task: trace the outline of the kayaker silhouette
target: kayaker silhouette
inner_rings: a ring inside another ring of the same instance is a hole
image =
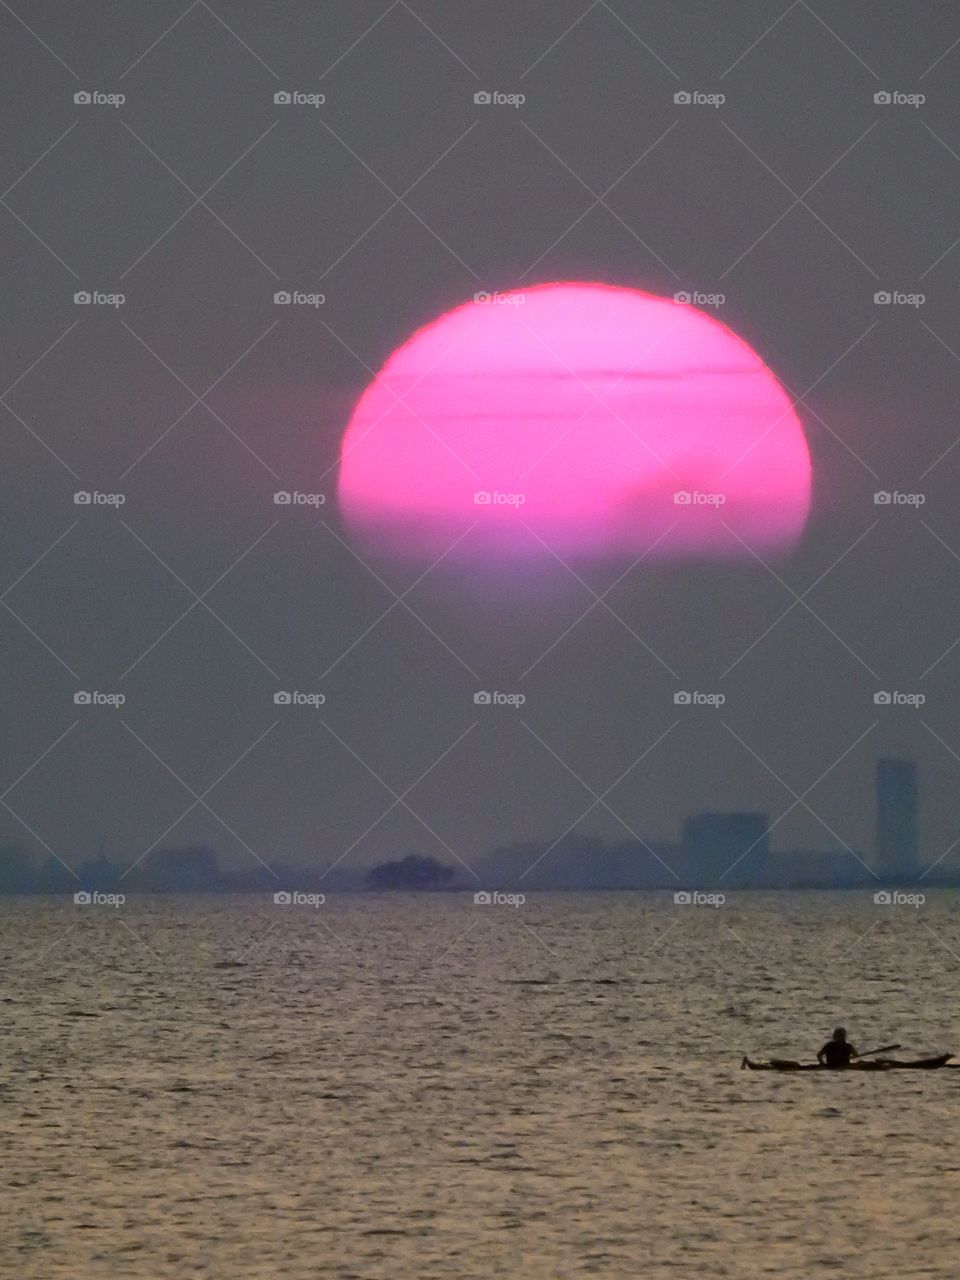
[[[817,1059],[820,1064],[833,1068],[847,1067],[853,1058],[857,1057],[857,1052],[854,1046],[847,1041],[845,1028],[839,1027],[833,1031],[832,1038],[817,1052]]]

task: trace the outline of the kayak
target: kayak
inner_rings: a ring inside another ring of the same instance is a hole
[[[906,1061],[885,1058],[872,1060],[855,1060],[843,1068],[830,1067],[825,1064],[815,1063],[802,1063],[790,1060],[774,1059],[767,1061],[754,1061],[744,1056],[741,1063],[741,1069],[778,1071],[785,1072],[808,1071],[882,1071],[894,1069],[936,1069],[946,1067],[960,1067],[960,1062],[953,1063],[949,1060],[954,1056],[950,1053],[931,1057]]]
[[[855,1060],[843,1068],[834,1068],[818,1063],[802,1063],[790,1060],[774,1059],[767,1061],[753,1061],[746,1056],[742,1058],[741,1069],[778,1071],[785,1072],[808,1071],[881,1071],[896,1069],[936,1069],[946,1067],[960,1067],[960,1062],[951,1062],[952,1054],[946,1054],[908,1061],[903,1061],[887,1058]]]

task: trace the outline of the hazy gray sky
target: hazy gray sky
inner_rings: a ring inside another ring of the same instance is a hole
[[[858,849],[872,842],[872,770],[878,754],[908,753],[922,764],[924,861],[939,857],[956,836],[960,548],[960,413],[958,14],[945,5],[523,0],[309,3],[21,3],[0,10],[4,57],[0,250],[3,256],[3,646],[4,800],[0,836],[74,860],[105,846],[131,861],[154,843],[210,842],[236,859],[367,860],[408,848],[469,860],[493,844],[558,835],[630,768],[605,801],[634,831],[668,837],[689,809],[735,805],[782,811],[821,780],[777,827],[774,845],[835,843],[827,826]],[[583,618],[617,573],[548,566],[535,590],[431,572],[397,605],[419,570],[362,562],[344,539],[335,501],[337,447],[352,405],[375,369],[413,329],[477,291],[567,278],[724,293],[720,318],[753,345],[796,397],[814,458],[815,506],[803,544],[786,564],[635,569]],[[676,688],[725,692],[723,709],[674,707]],[[627,833],[610,811],[597,806],[578,829],[620,839]],[[524,692],[524,707],[474,707],[477,688]],[[322,509],[274,506],[276,489],[326,493]],[[323,708],[274,706],[276,689],[325,693]],[[281,289],[324,293],[322,308],[274,306]],[[925,706],[875,707],[878,689],[926,694]],[[125,694],[124,707],[73,705],[76,690]],[[479,89],[525,94],[523,107],[474,105]],[[78,489],[125,495],[123,507],[74,505]],[[923,506],[875,506],[879,489],[924,494]],[[726,95],[722,107],[674,104],[678,90]],[[922,306],[874,304],[878,290],[926,295]],[[276,91],[326,95],[324,106],[273,104]],[[80,290],[125,295],[123,306],[73,304]],[[926,95],[922,105],[874,103],[876,92]],[[78,90],[127,100],[74,104]]]

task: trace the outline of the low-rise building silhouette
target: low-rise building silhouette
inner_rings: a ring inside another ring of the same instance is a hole
[[[769,817],[762,812],[731,811],[727,812],[702,812],[691,816],[684,822],[682,840],[685,868],[699,887],[717,886],[722,881],[732,885],[762,887],[766,882],[768,872],[769,838]]]
[[[918,833],[918,787],[916,762],[906,759],[882,758],[876,764],[876,869],[881,878],[887,880],[912,880],[919,872]]]

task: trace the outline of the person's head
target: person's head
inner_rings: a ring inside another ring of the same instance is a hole
[[[839,1042],[846,1042],[846,1030],[842,1027],[838,1027],[833,1031],[832,1040]]]

